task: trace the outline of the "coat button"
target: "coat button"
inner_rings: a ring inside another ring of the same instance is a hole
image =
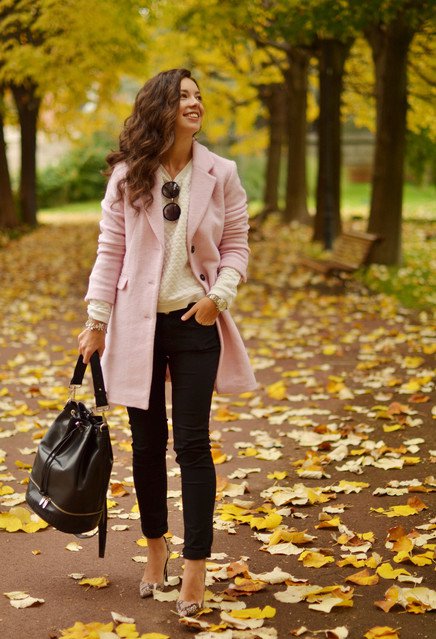
[[[193,245],[191,245],[191,253],[194,253],[195,251],[195,246]]]
[[[202,281],[205,281],[206,278],[204,274],[201,273],[200,276],[199,276]]]

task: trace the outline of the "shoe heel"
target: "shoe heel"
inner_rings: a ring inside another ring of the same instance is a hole
[[[168,565],[171,554],[171,550],[167,539],[164,537],[165,542],[167,549],[167,556],[164,568],[164,585],[168,580]]]

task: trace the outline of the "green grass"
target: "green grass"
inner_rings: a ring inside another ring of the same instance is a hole
[[[436,218],[436,186],[419,186],[406,182],[404,189],[404,198],[403,211],[405,219],[411,218],[416,219],[430,220]],[[251,213],[255,214],[262,208],[263,176],[265,162],[262,157],[248,157],[238,158],[237,161],[243,184],[247,191]],[[346,168],[343,172],[341,195],[342,214],[345,219],[355,216],[366,219],[369,211],[371,191],[371,183],[352,183],[347,178]],[[308,205],[311,214],[315,211],[316,164],[315,158],[309,157],[307,161]],[[282,162],[282,169],[280,195],[280,206],[284,207],[285,162]]]
[[[417,187],[413,185],[406,185],[404,197],[404,219],[412,218],[417,220],[421,219],[430,221],[436,217],[436,189],[429,187]],[[361,207],[369,208],[369,185],[354,184],[346,186],[343,192],[342,199],[345,218],[349,216],[354,211],[358,214]],[[40,210],[39,213],[47,214],[58,213],[88,213],[92,214],[99,213],[101,208],[99,199],[90,201],[68,204]],[[250,200],[250,207],[257,212],[261,207],[263,203],[259,200]],[[315,205],[313,198],[309,198],[309,207],[312,211]],[[366,217],[365,211],[362,212],[363,217]]]
[[[403,265],[398,267],[373,264],[357,272],[355,277],[374,291],[395,296],[403,306],[420,310],[429,310],[436,307],[436,222],[414,220],[404,222],[403,235]]]
[[[89,213],[94,214],[100,212],[101,208],[100,200],[92,200],[88,201],[68,204],[60,205],[50,208],[40,209],[39,213],[45,214],[56,213]]]
[[[403,200],[403,208],[404,218],[427,219],[434,219],[436,215],[436,187],[430,186],[418,186],[407,182],[404,187]],[[351,210],[362,211],[364,217],[367,217],[370,205],[371,187],[369,183],[352,183],[344,180],[342,186],[342,191],[341,196],[344,209]]]

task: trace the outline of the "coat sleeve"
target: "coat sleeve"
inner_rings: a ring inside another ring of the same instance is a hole
[[[248,239],[248,230],[249,230],[246,193],[241,184],[237,171],[236,162],[231,162],[231,171],[224,188],[225,217],[223,233],[219,247],[219,251],[221,256],[220,265],[220,269],[226,266],[236,269],[240,274],[243,280],[246,281],[249,254]]]
[[[100,224],[100,234],[98,240],[97,257],[89,279],[89,286],[85,298],[87,300],[93,299],[113,304],[116,296],[116,287],[123,264],[125,252],[125,228],[124,201],[116,201],[118,197],[117,186],[118,182],[122,177],[122,172],[116,166],[108,182],[105,196],[102,202],[102,218]]]

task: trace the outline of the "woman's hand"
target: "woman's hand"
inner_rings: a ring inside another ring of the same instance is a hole
[[[83,361],[86,365],[95,351],[98,351],[100,358],[105,350],[105,343],[106,333],[103,331],[85,329],[78,335],[79,352],[83,357]]]
[[[214,324],[219,314],[219,312],[214,302],[209,297],[205,296],[191,307],[181,318],[184,321],[188,320],[191,316],[195,315],[195,319],[199,324],[207,326]]]

